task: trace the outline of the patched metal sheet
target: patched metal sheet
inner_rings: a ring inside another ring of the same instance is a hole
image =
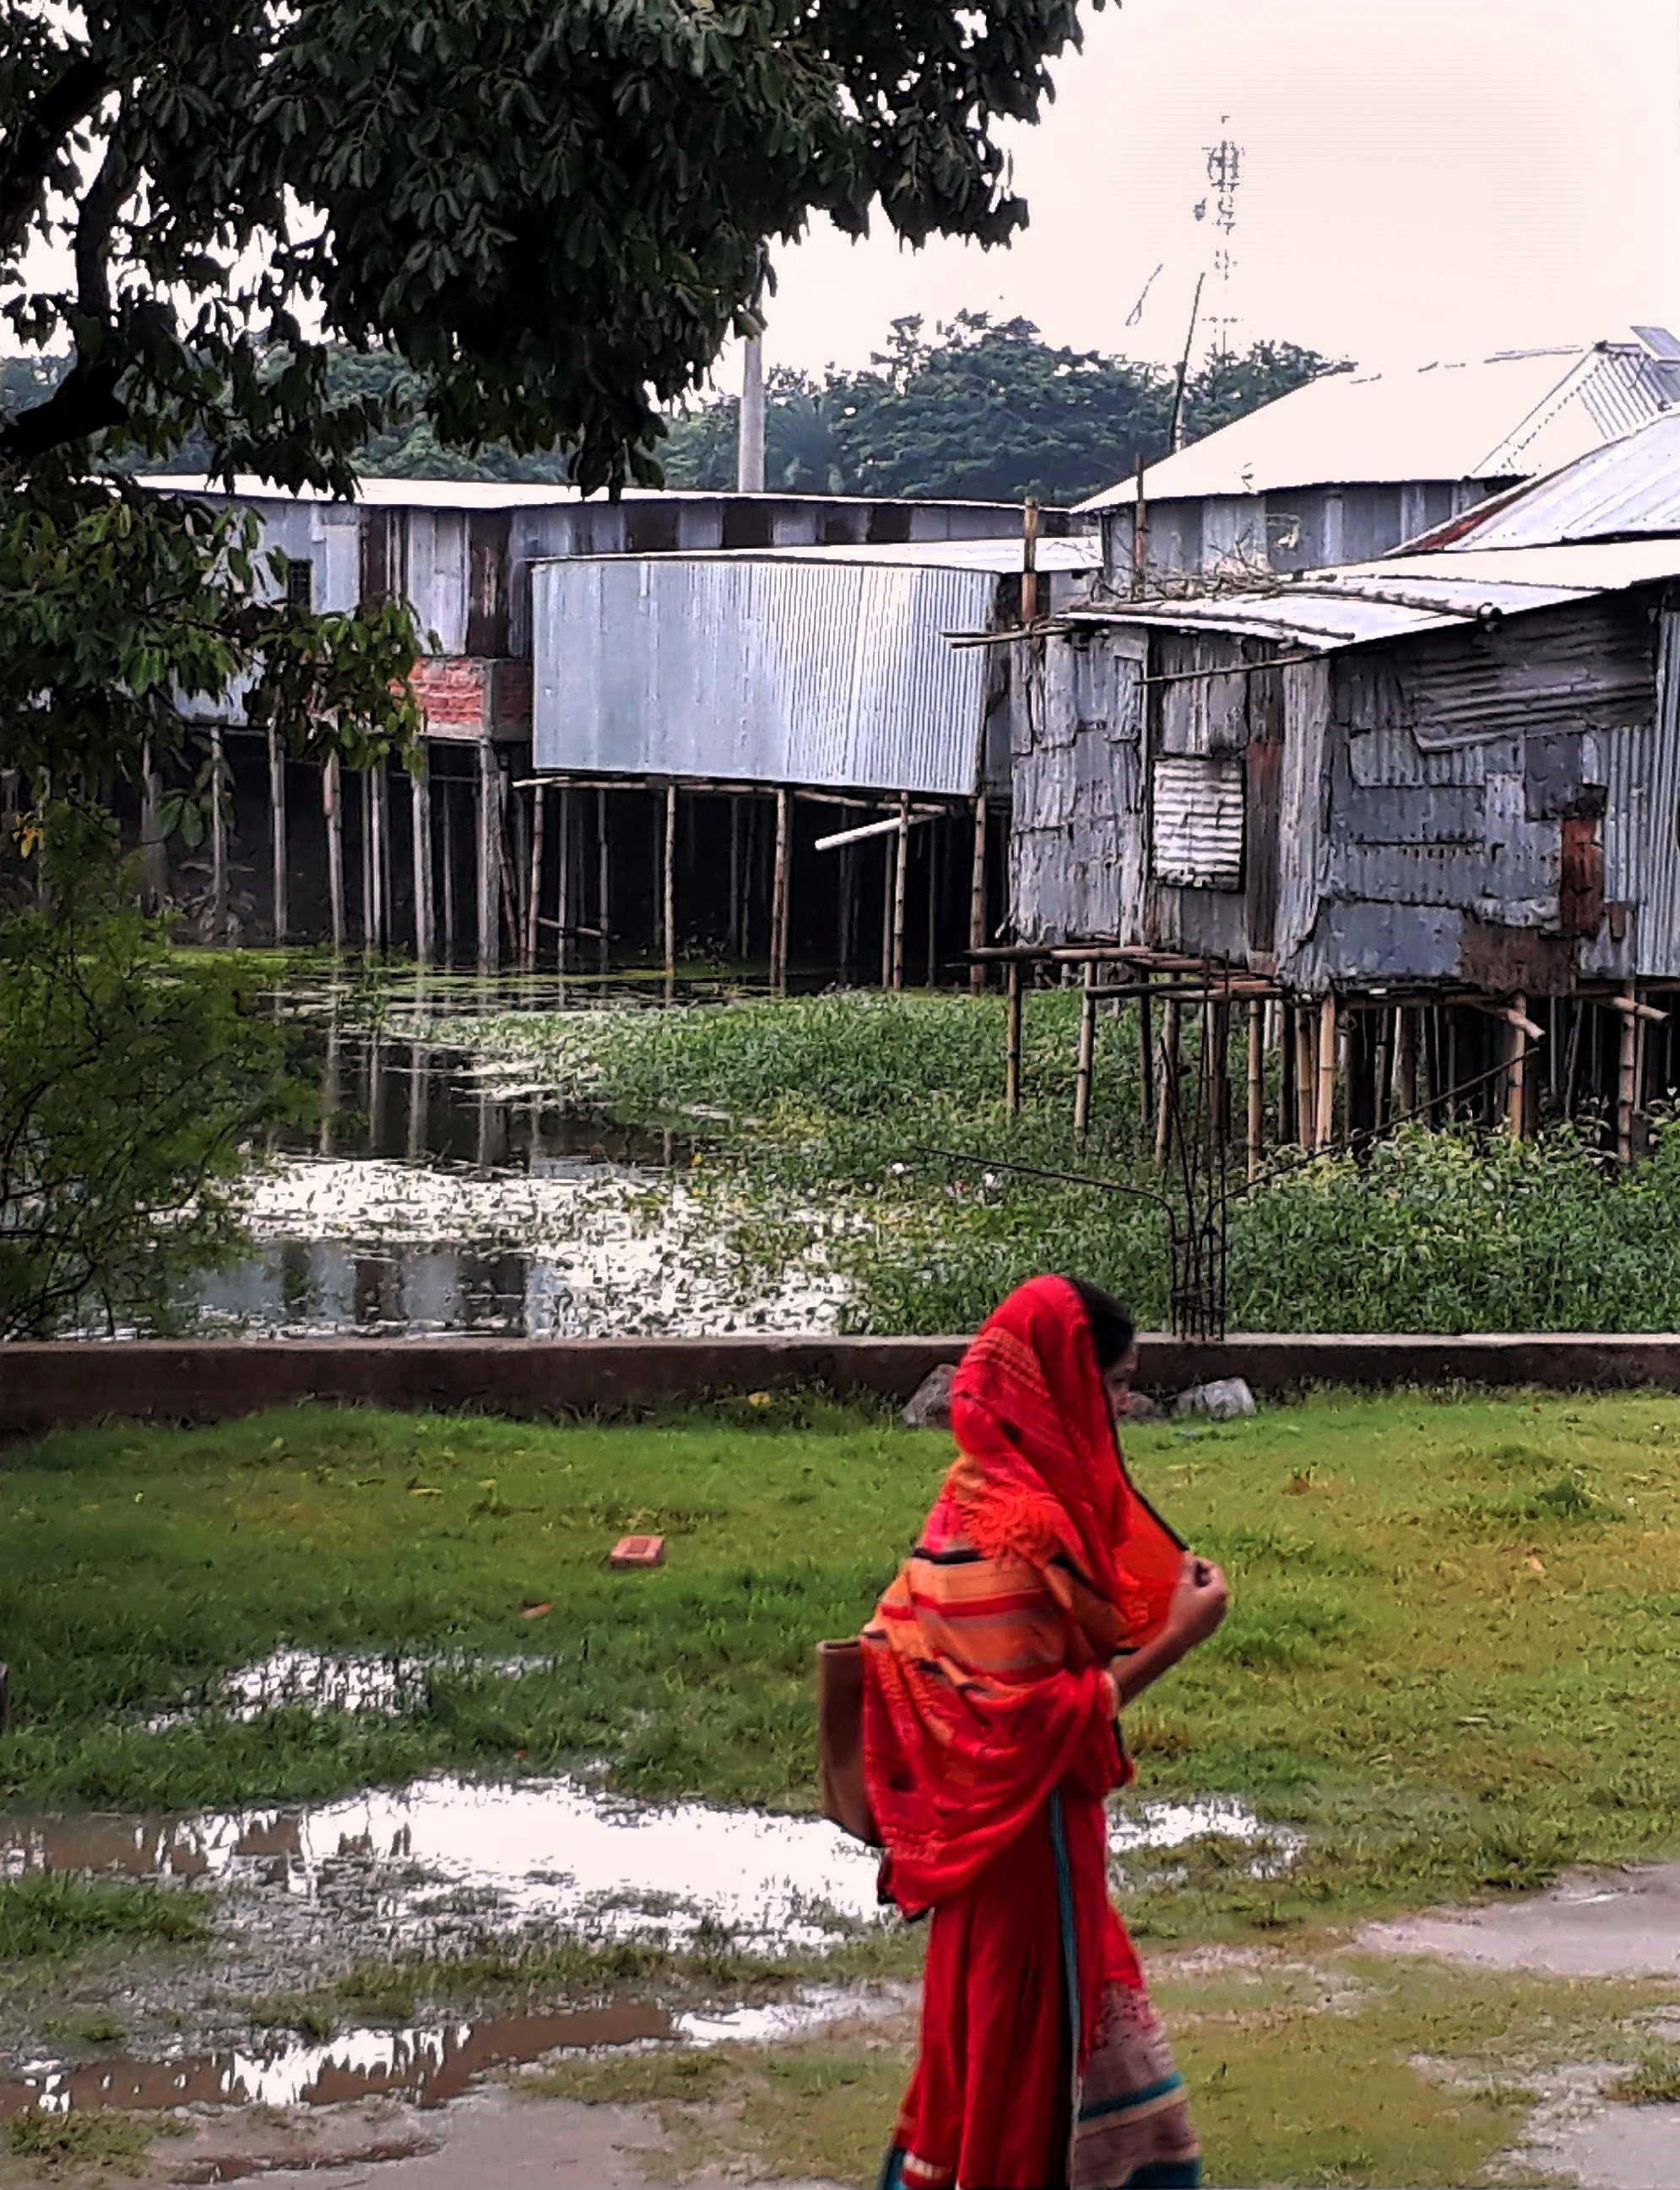
[[[1171,886],[1234,889],[1240,885],[1245,827],[1245,771],[1240,757],[1163,754],[1155,757],[1151,768],[1152,874],[1156,882]]]
[[[540,563],[532,571],[536,765],[547,769],[966,793],[973,790],[988,671],[985,649],[952,649],[943,633],[985,627],[998,582],[991,571],[722,555],[714,559],[628,558]]]
[[[1651,764],[1646,818],[1643,905],[1638,939],[1638,971],[1646,975],[1670,977],[1680,973],[1680,616],[1666,612],[1662,617],[1659,710]]]
[[[1012,729],[1011,907],[1013,925],[1022,939],[1055,942],[1094,937],[1139,939],[1139,873],[1143,838],[1140,761],[1143,706],[1144,643],[1124,638],[1087,646],[1053,637],[1038,657],[1023,664],[1015,682]]]

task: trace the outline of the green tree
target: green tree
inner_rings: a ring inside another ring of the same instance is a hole
[[[240,1245],[240,1173],[248,1138],[293,1113],[298,1098],[286,1069],[287,1035],[277,1024],[247,1009],[247,982],[221,959],[184,962],[170,950],[162,922],[141,915],[109,818],[59,801],[47,811],[29,865],[41,902],[13,906],[0,924],[0,1338],[46,1336],[94,1307],[111,1323],[133,1316],[163,1320],[183,1280]]]
[[[1216,352],[1187,380],[1184,417],[1187,442],[1199,440],[1311,380],[1326,373],[1351,370],[1349,360],[1334,360],[1310,349],[1286,341],[1260,340],[1241,353]]]
[[[827,384],[812,375],[786,366],[773,367],[766,379],[765,485],[769,491],[817,495],[858,491],[842,468],[834,404]],[[739,398],[717,398],[681,411],[671,423],[662,454],[664,478],[673,486],[731,491],[737,482]]]

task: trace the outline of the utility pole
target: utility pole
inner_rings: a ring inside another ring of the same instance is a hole
[[[737,487],[741,492],[763,492],[765,485],[765,411],[762,336],[748,337],[744,351],[742,389],[739,419]]]

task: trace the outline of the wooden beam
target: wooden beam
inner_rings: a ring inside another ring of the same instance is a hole
[[[675,925],[675,876],[678,815],[678,789],[673,781],[666,789],[662,837],[661,911],[661,919],[664,973],[668,1000],[674,981],[676,951]]]
[[[571,858],[574,816],[571,788],[563,782],[557,790],[557,921],[556,967],[563,977],[567,971],[571,917]]]
[[[538,921],[542,906],[546,828],[546,786],[538,783],[531,793],[529,880],[525,907],[525,962],[528,967],[536,967],[538,947]]]
[[[1179,1092],[1178,1080],[1181,1045],[1180,1004],[1177,999],[1168,996],[1164,1003],[1155,1128],[1154,1160],[1157,1167],[1165,1167],[1170,1153],[1174,1109]]]
[[[598,786],[596,795],[597,917],[599,933],[599,969],[603,977],[609,971],[611,928],[610,911],[610,845],[608,826],[607,791]]]
[[[778,995],[786,992],[788,944],[788,910],[791,859],[791,796],[787,787],[778,787],[775,795],[775,834],[772,890],[770,976],[772,990]]]
[[[429,764],[423,751],[419,771],[411,775],[411,860],[414,894],[414,930],[416,957],[421,966],[429,965],[434,953],[434,898]]]
[[[1620,1162],[1630,1162],[1632,1157],[1634,1123],[1637,1104],[1637,1058],[1639,1022],[1639,1004],[1635,984],[1629,982],[1612,1001],[1620,1013],[1616,1130],[1616,1155]]]
[[[902,813],[896,813],[886,819],[843,830],[815,839],[812,849],[820,852],[840,848],[868,839],[902,831],[905,828],[943,818],[945,808],[919,808],[910,814],[907,820]]]
[[[485,974],[498,971],[501,961],[501,856],[500,773],[491,746],[486,741],[479,744],[476,785],[476,945],[478,969]]]

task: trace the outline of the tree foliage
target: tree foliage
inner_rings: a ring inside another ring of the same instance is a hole
[[[31,863],[41,902],[14,907],[0,925],[0,1338],[46,1336],[95,1309],[114,1322],[135,1314],[162,1321],[182,1281],[237,1247],[241,1240],[238,1178],[249,1137],[295,1110],[283,1030],[247,1010],[240,978],[224,960],[185,961],[170,950],[162,923],[140,913],[108,819],[56,801],[33,825],[43,832]]]
[[[815,377],[780,371],[767,384],[766,485],[785,490],[1018,501],[1029,493],[1055,502],[1078,501],[1166,452],[1174,400],[1174,375],[1161,366],[1047,344],[1030,321],[966,311],[929,332],[919,316],[894,321],[888,347],[863,371]],[[1183,423],[1187,440],[1197,439],[1337,365],[1314,351],[1290,343],[1264,341],[1240,355],[1213,355],[1186,382]],[[734,484],[737,402],[728,396],[690,411],[672,427],[666,474],[674,485],[718,487]]]
[[[769,241],[795,235],[816,209],[856,233],[878,203],[889,226],[913,243],[939,230],[1001,243],[1024,218],[990,132],[999,118],[1030,119],[1048,91],[1046,62],[1078,34],[1070,0],[233,0],[205,12],[149,0],[0,0],[0,326],[36,360],[8,372],[0,397],[0,748],[26,766],[125,767],[178,736],[167,693],[217,690],[230,673],[258,678],[258,707],[304,744],[360,738],[364,752],[403,740],[413,723],[397,684],[417,633],[318,618],[281,598],[241,605],[241,532],[145,502],[122,482],[184,450],[207,473],[349,491],[355,458],[449,471],[481,447],[492,470],[533,462],[595,487],[654,478],[663,411],[702,378],[727,332],[751,322]]]

